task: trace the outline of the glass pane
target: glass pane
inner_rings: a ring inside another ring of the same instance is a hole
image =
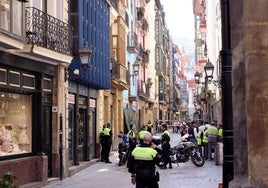
[[[30,95],[24,95],[4,92],[0,92],[0,159],[2,155],[3,156],[12,155],[31,152],[32,144],[32,103],[32,99]]]
[[[9,77],[9,83],[11,86],[15,86],[19,87],[20,85],[20,73],[19,72],[11,71],[10,70]]]
[[[13,21],[12,24],[13,33],[17,34],[18,35],[22,36],[22,28],[23,20],[22,22],[23,17],[22,12],[22,3],[21,3],[18,1],[13,1],[12,20]]]
[[[7,70],[5,69],[0,69],[0,84],[5,84],[6,86],[7,82]]]
[[[0,14],[1,12],[0,19],[1,17],[0,24],[1,28],[8,31],[10,30],[10,1],[8,0],[2,0],[0,6]]]

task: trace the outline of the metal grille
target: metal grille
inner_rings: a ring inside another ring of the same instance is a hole
[[[33,7],[27,7],[25,12],[26,16],[26,42],[29,44],[33,44],[44,47],[63,54],[71,55],[72,49],[72,28],[69,24],[65,23],[58,19],[49,15],[46,13]]]

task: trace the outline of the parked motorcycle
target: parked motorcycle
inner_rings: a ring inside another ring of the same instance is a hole
[[[205,163],[205,159],[202,156],[197,146],[192,142],[187,140],[188,135],[184,135],[182,138],[182,141],[175,146],[170,148],[170,154],[171,162],[173,163],[177,163],[178,167],[179,165],[179,163],[183,163],[188,162],[191,158],[192,163],[198,167],[202,167]],[[162,150],[161,148],[161,144],[158,144],[156,148],[159,154],[161,155]]]
[[[121,133],[117,136],[122,140],[119,142],[118,149],[119,157],[119,161],[118,166],[122,166],[123,165],[127,162],[129,155],[129,142],[128,138],[126,134]]]

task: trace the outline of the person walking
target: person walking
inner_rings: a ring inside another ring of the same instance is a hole
[[[101,152],[101,162],[105,162],[105,150],[106,152],[105,145],[104,130],[106,128],[106,124],[104,124],[102,129],[100,133],[99,140],[100,138]]]
[[[213,159],[212,155],[212,151],[213,151],[217,143],[218,139],[218,129],[216,127],[215,123],[211,123],[211,126],[207,129],[208,145],[208,159],[211,160]]]
[[[161,129],[162,127],[162,138],[161,142],[162,146],[162,153],[163,151],[162,155],[164,163],[162,166],[159,167],[162,169],[167,169],[167,164],[169,164],[169,167],[171,170],[172,166],[172,165],[170,157],[169,153],[170,155],[169,149],[170,151],[170,134],[168,130],[167,129],[167,124],[162,124]]]
[[[152,137],[151,133],[148,132],[144,135],[143,139],[143,143],[142,145],[137,147],[133,150],[129,159],[129,166],[128,170],[131,174],[131,182],[134,186],[136,183],[136,188],[159,188],[158,182],[160,178],[159,179],[159,174],[156,170],[156,169],[155,165],[159,163],[160,161],[160,157],[155,149],[153,149],[151,145]]]
[[[109,123],[107,123],[106,126],[103,131],[104,135],[104,141],[105,147],[104,145],[105,150],[104,155],[104,159],[105,163],[112,163],[109,159],[110,153],[112,142],[112,135],[111,124]]]

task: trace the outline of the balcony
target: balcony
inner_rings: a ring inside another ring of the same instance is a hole
[[[57,52],[63,54],[67,55],[71,55],[72,51],[72,27],[68,24],[67,24],[56,18],[51,16],[44,12],[33,7],[27,7],[26,10],[26,42],[29,44],[40,46]]]
[[[111,72],[112,84],[114,84],[116,88],[123,90],[127,90],[129,88],[128,79],[128,72],[124,66],[116,61],[114,58],[111,58]]]
[[[142,80],[139,79],[138,82],[138,97],[142,100],[146,102],[148,101],[149,97],[148,93],[146,92],[148,92],[146,87],[146,83]]]
[[[136,33],[134,32],[129,32],[127,40],[127,49],[129,53],[138,53],[139,48],[137,40],[138,38]]]

